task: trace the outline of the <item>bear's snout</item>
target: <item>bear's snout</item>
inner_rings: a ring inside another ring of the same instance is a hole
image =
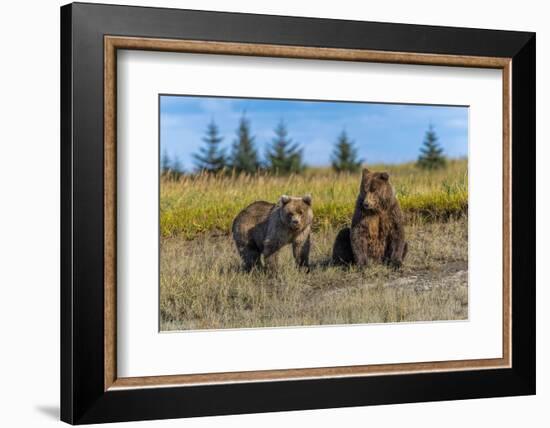
[[[300,221],[299,218],[295,217],[291,218],[290,224],[295,227],[299,225]]]
[[[361,207],[361,211],[364,213],[368,213],[372,211],[373,210],[373,206],[372,203],[370,203],[365,199],[362,204]]]

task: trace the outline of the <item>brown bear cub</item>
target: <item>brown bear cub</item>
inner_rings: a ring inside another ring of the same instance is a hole
[[[333,262],[340,264],[350,264],[354,263],[360,266],[365,266],[372,261],[385,263],[395,267],[400,267],[406,255],[408,246],[405,240],[403,215],[394,191],[393,187],[389,181],[389,175],[385,172],[371,172],[364,168],[351,226],[343,229],[338,233],[333,249]]]
[[[310,194],[303,197],[291,197],[284,194],[276,205],[265,201],[256,201],[240,212],[234,220],[232,226],[232,233],[239,253],[244,263],[244,268],[248,271],[255,267],[261,267],[261,255],[263,255],[266,267],[270,270],[276,270],[278,252],[284,246],[292,244],[293,254],[298,266],[309,268],[310,236],[313,217],[312,200]]]

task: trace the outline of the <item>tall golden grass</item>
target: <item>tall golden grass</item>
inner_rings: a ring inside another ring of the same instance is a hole
[[[360,174],[337,174],[328,168],[311,168],[303,174],[280,177],[265,174],[249,175],[205,174],[182,176],[176,180],[166,177],[161,178],[160,195],[160,227],[162,237],[180,236],[186,239],[192,239],[204,233],[229,233],[232,221],[239,211],[256,200],[277,201],[281,194],[297,195],[312,194],[315,218],[314,230],[324,230],[330,227],[338,227],[349,222],[354,206],[360,180]],[[412,163],[396,165],[373,165],[368,167],[374,171],[388,171],[402,208],[408,218],[418,218],[433,220],[450,217],[460,217],[467,214],[468,204],[467,160],[452,160],[444,170],[428,171],[420,170]]]

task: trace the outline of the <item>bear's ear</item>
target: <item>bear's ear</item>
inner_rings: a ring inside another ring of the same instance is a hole
[[[366,180],[369,174],[371,174],[370,170],[367,168],[363,168],[362,173],[362,180]]]
[[[366,184],[368,177],[370,173],[370,171],[366,168],[365,167],[362,171],[361,184],[362,187]]]
[[[281,205],[286,205],[291,200],[290,196],[286,195],[282,195],[280,199],[280,202],[283,204]]]
[[[386,172],[381,172],[379,176],[382,180],[387,181],[388,181],[389,177],[389,174]]]
[[[312,196],[309,194],[308,194],[304,196],[303,195],[302,199],[307,205],[311,206],[312,202]]]

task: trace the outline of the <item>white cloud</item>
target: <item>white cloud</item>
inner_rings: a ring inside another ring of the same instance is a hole
[[[456,129],[467,129],[468,127],[468,119],[466,118],[453,118],[445,121],[445,126],[449,128]]]
[[[198,103],[199,107],[204,113],[214,115],[219,114],[223,114],[234,113],[234,101],[230,99],[222,98],[199,98]]]

